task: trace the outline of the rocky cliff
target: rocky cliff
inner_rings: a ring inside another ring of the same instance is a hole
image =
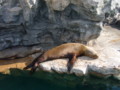
[[[80,42],[85,43],[90,40],[98,37],[102,28],[102,22],[109,17],[115,17],[117,18],[119,14],[119,10],[120,4],[118,0],[68,0],[0,0],[0,50],[13,46],[22,45],[44,44],[59,44],[67,42]]]

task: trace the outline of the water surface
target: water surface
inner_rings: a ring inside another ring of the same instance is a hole
[[[0,74],[0,90],[120,90],[120,82],[118,81],[104,79],[89,77],[90,78],[84,77],[76,77],[75,75],[59,74],[52,73],[52,74],[44,72],[43,74],[43,72],[37,73],[33,75],[29,75],[28,73],[24,72],[19,72],[21,73],[16,72],[12,72],[11,75],[6,75]]]

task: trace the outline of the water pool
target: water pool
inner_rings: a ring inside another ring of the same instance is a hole
[[[22,72],[22,74],[17,72],[18,73],[16,74],[15,74],[16,72],[15,72],[10,75],[6,75],[0,74],[0,90],[120,90],[120,82],[118,81],[104,79],[96,78],[91,77],[93,78],[76,77],[75,75],[58,74],[53,73],[51,74],[44,72],[46,73],[41,72],[43,73],[38,73],[33,75],[29,75],[25,73]]]

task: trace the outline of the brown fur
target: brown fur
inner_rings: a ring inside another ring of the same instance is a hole
[[[61,58],[69,58],[68,65],[67,63],[68,71],[70,72],[76,60],[76,58],[82,55],[88,56],[95,59],[98,58],[97,53],[96,55],[95,51],[88,47],[82,44],[78,43],[66,43],[68,44],[63,44],[54,48],[51,49],[47,51],[34,60],[33,62],[24,68],[25,69],[31,68],[32,67],[31,71],[34,72],[38,66],[39,64],[40,63],[45,61],[48,60],[56,59]]]

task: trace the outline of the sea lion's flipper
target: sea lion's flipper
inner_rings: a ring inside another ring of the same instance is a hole
[[[68,71],[69,73],[73,67],[74,64],[76,60],[76,56],[77,57],[75,53],[74,55],[71,56],[73,57],[70,57],[67,65]]]
[[[35,63],[39,61],[39,57],[40,59],[43,54],[44,53],[42,53],[41,55],[37,57],[29,64],[24,68],[23,69],[25,70],[33,67]]]
[[[33,66],[30,71],[30,74],[33,74],[36,70],[38,67],[39,66]]]
[[[31,74],[33,74],[39,66],[40,63],[46,61],[46,59],[42,58],[38,58],[37,60],[33,62],[33,65],[31,62],[32,67],[30,71]]]
[[[35,58],[30,64],[29,64],[24,68],[23,69],[25,70],[30,68],[34,66],[34,65],[38,60],[40,57]]]
[[[30,68],[35,64],[33,62],[31,63],[22,69],[24,69],[25,70]]]

